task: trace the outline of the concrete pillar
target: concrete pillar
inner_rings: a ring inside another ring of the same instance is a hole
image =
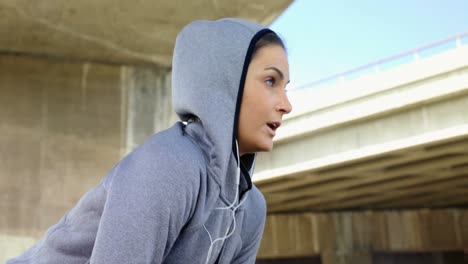
[[[372,228],[371,214],[347,212],[343,213],[333,213],[332,218],[333,222],[328,224],[333,225],[335,236],[331,240],[328,247],[323,249],[322,258],[322,264],[371,264],[372,262],[371,240]]]
[[[127,114],[126,130],[127,134],[126,143],[126,152],[129,152],[144,141],[153,134],[169,127],[178,120],[177,116],[172,112],[171,91],[171,73],[169,69],[153,67],[124,67],[122,73],[123,92],[125,96],[127,104],[125,116]]]
[[[175,121],[176,117],[172,112],[170,97],[170,71],[166,69],[112,65],[34,57],[0,55],[0,263],[24,251],[67,211],[74,206],[83,194],[98,183],[123,155],[157,131],[167,128]]]
[[[97,183],[121,157],[121,147],[125,135],[121,117],[122,108],[121,83],[121,66],[79,62],[33,57],[0,55],[0,248],[0,264],[7,258],[20,253],[73,206],[83,194]]]

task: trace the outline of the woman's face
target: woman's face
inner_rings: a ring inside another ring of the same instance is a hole
[[[285,51],[281,46],[272,44],[260,48],[255,54],[248,68],[240,111],[238,137],[240,155],[262,151],[270,151],[273,147],[273,138],[276,134],[276,130],[281,124],[283,115],[288,113],[293,109],[287,97],[285,88],[289,80],[289,68],[287,56]]]

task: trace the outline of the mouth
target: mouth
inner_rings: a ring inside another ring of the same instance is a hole
[[[268,128],[269,127],[272,132],[273,136],[275,135],[277,129],[281,126],[281,122],[271,122],[267,123]]]

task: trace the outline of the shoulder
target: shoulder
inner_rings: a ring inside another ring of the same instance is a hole
[[[146,164],[150,166],[157,165],[170,165],[179,169],[193,169],[204,164],[203,156],[198,145],[194,144],[184,132],[180,124],[176,124],[171,128],[157,133],[151,137],[144,143],[140,146],[132,153],[133,157],[146,162]]]
[[[176,189],[182,192],[187,188],[191,189],[198,188],[200,181],[200,176],[205,167],[205,163],[202,155],[197,146],[183,134],[182,130],[178,124],[171,128],[158,133],[154,135],[119,162],[110,174],[113,174],[107,184],[110,189],[113,184],[127,184],[147,186],[162,190],[172,190]]]

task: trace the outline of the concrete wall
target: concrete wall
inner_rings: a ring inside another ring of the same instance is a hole
[[[19,253],[32,244],[51,225],[57,222],[62,215],[71,208],[88,189],[97,184],[106,173],[123,155],[156,131],[168,127],[175,118],[171,113],[171,105],[167,98],[170,94],[169,71],[163,69],[121,66],[81,62],[71,62],[39,58],[2,55],[0,61],[0,262]]]

